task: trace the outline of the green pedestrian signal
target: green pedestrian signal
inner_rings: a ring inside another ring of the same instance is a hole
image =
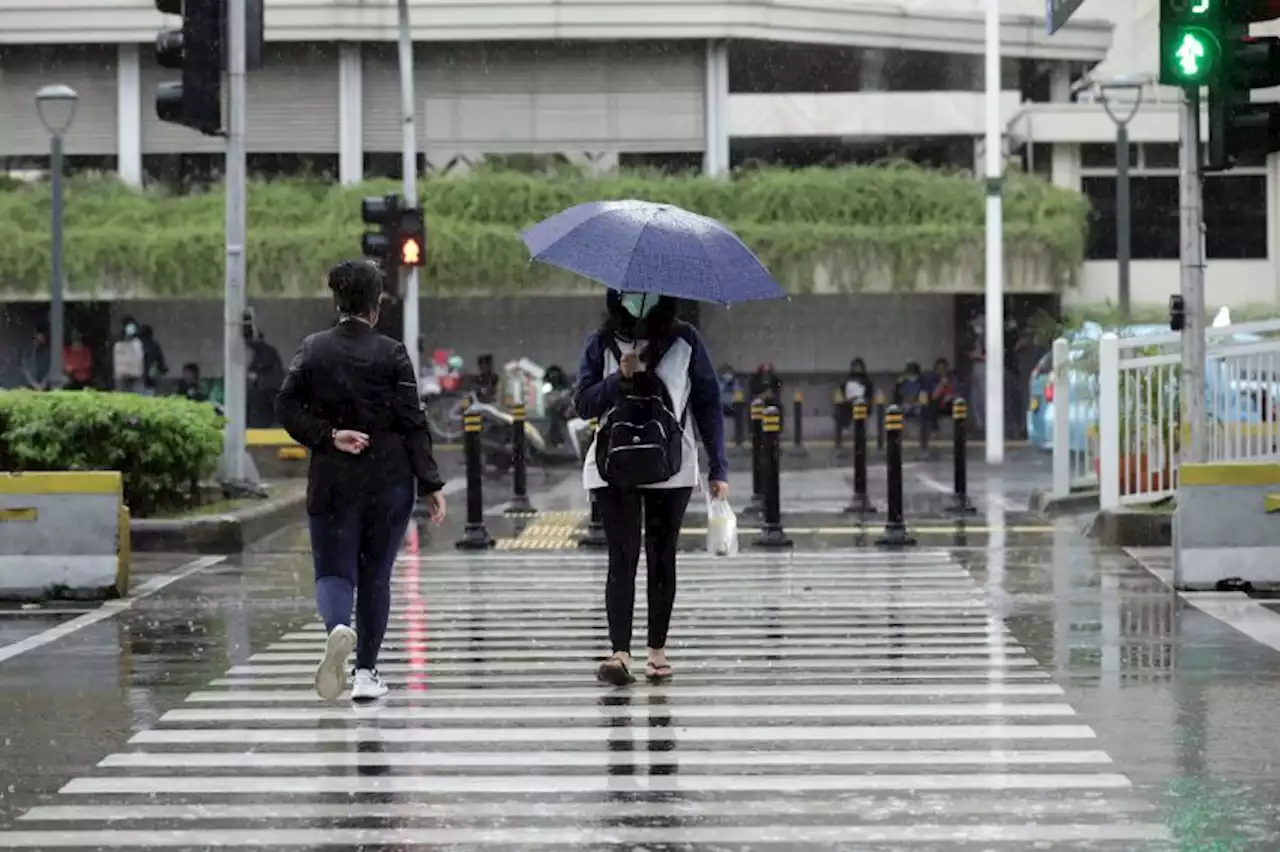
[[[1212,59],[1205,35],[1194,30],[1184,30],[1175,43],[1174,51],[1175,69],[1180,79],[1186,82],[1198,82],[1203,80],[1212,69]]]

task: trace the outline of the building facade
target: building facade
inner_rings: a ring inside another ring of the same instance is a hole
[[[871,160],[894,154],[937,165],[980,166],[985,112],[983,88],[983,0],[649,0],[639,3],[616,0],[411,0],[419,145],[423,169],[464,170],[485,157],[556,157],[599,171],[624,166],[699,167],[716,176],[751,160],[792,164]],[[114,170],[133,185],[203,176],[219,171],[223,143],[155,118],[155,85],[178,74],[155,66],[152,47],[157,31],[175,25],[146,0],[0,0],[0,171],[40,170],[47,164],[48,138],[35,113],[33,94],[45,83],[68,83],[80,93],[78,112],[65,144],[70,168]],[[270,0],[266,5],[267,67],[249,75],[248,149],[250,171],[266,175],[313,173],[347,182],[399,173],[401,137],[395,5],[391,0]],[[1097,307],[1116,300],[1113,124],[1099,105],[1076,102],[1071,85],[1092,68],[1105,75],[1155,71],[1158,0],[1086,5],[1063,30],[1046,36],[1043,0],[1002,0],[1002,112],[1009,156],[1060,184],[1089,194],[1098,212],[1080,287],[1064,295],[1067,304]],[[1206,181],[1209,303],[1273,305],[1280,302],[1280,268],[1275,259],[1280,160]],[[1134,216],[1133,302],[1158,308],[1177,287],[1177,104],[1168,92],[1150,90],[1131,126]],[[954,299],[919,300],[920,311],[938,311],[925,325],[953,329]],[[807,330],[792,351],[807,352],[813,339]]]

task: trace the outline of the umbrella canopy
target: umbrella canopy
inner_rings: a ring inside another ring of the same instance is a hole
[[[521,235],[533,259],[573,272],[623,292],[650,293],[703,302],[725,304],[755,300],[785,298],[786,293],[747,246],[731,230],[719,222],[674,206],[635,200],[589,202],[568,209],[539,223]]]

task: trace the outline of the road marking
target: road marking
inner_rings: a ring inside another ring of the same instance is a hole
[[[151,579],[140,586],[128,598],[106,602],[98,609],[79,616],[69,621],[0,648],[0,664],[21,654],[49,644],[87,627],[112,617],[131,608],[139,601],[157,593],[172,584],[225,560],[226,556],[204,556],[188,562],[171,572]]]

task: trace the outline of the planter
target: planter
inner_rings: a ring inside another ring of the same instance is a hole
[[[1119,492],[1121,496],[1161,492],[1173,489],[1173,475],[1171,461],[1167,458],[1155,463],[1154,470],[1148,454],[1132,456],[1121,455],[1119,461]],[[1094,459],[1095,473],[1101,483],[1100,459]]]

